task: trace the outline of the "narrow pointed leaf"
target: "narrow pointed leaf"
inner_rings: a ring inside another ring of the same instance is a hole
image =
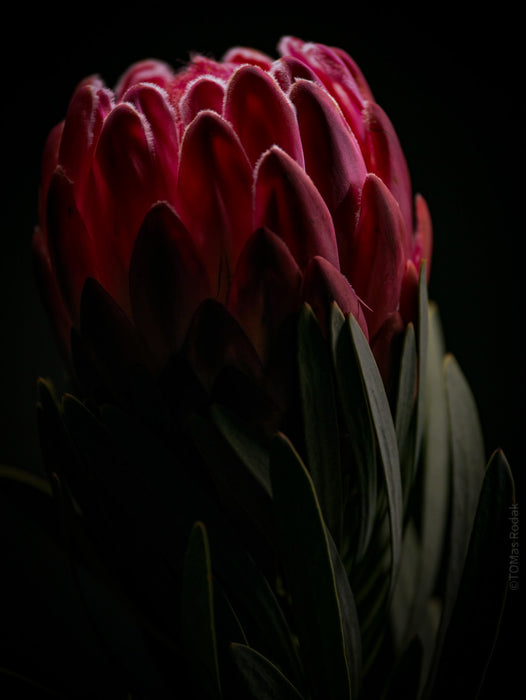
[[[355,601],[351,588],[348,576],[335,544],[329,532],[327,532],[327,536],[340,608],[342,623],[346,657],[350,675],[352,698],[356,695],[360,686],[362,667],[362,645],[360,624]]]
[[[310,686],[312,697],[339,700],[350,697],[351,691],[349,669],[347,661],[341,609],[326,529],[312,480],[298,455],[289,441],[282,435],[276,435],[271,450],[271,476],[275,506],[281,533],[286,580],[290,590],[294,619],[297,627],[300,649]]]
[[[399,570],[393,592],[390,611],[391,626],[394,645],[397,652],[403,651],[412,632],[411,628],[414,603],[418,594],[419,574],[423,559],[420,545],[414,524],[411,520],[405,528],[400,560]]]
[[[5,479],[19,483],[30,487],[46,495],[51,496],[52,494],[52,489],[48,480],[27,470],[8,465],[0,464],[0,482]]]
[[[253,523],[268,542],[275,542],[276,538],[271,499],[271,490],[268,461],[268,453],[234,414],[223,406],[213,405],[210,411],[210,421],[204,416],[192,415],[188,422],[188,429],[198,450],[207,466],[210,475],[223,501],[228,504],[229,511],[235,515],[240,514],[243,522]]]
[[[427,592],[431,592],[442,554],[443,542],[447,515],[449,480],[449,452],[448,447],[449,433],[446,389],[443,368],[444,349],[439,316],[436,306],[431,306],[429,313],[429,336],[426,371],[427,375],[423,464],[422,546],[426,553],[425,566],[428,571],[422,583]]]
[[[341,310],[336,303],[332,302],[330,309],[330,315],[329,336],[331,341],[331,345],[334,355],[337,342],[342,328],[345,322],[345,317]]]
[[[167,687],[159,671],[140,621],[103,576],[95,575],[69,546],[68,535],[62,529],[76,516],[72,511],[68,523],[57,517],[56,506],[46,487],[36,478],[25,478],[16,470],[0,470],[0,546],[4,555],[4,566],[0,583],[0,611],[2,622],[0,637],[4,663],[9,664],[11,660],[24,661],[23,670],[11,665],[12,670],[21,670],[38,680],[52,681],[63,693],[59,697],[96,696],[102,686],[111,697],[116,697],[133,687],[139,695],[166,696]]]
[[[480,691],[498,631],[507,591],[510,560],[510,515],[516,507],[514,483],[509,465],[501,450],[493,454],[486,471],[481,491],[457,598],[445,639],[443,652],[436,679],[433,697],[442,698],[448,693],[453,693],[455,697],[476,697]]]
[[[413,324],[409,323],[406,329],[401,359],[396,408],[396,414],[395,424],[399,448],[400,452],[404,445],[411,420],[416,383],[416,362],[417,364],[415,333]]]
[[[398,448],[401,459],[401,465],[404,495],[404,503],[407,503],[410,490],[413,467],[413,444],[411,439],[413,435],[412,426],[414,411],[417,380],[417,356],[414,326],[411,322],[406,329],[401,359],[395,416],[395,424]]]
[[[472,531],[485,466],[483,439],[476,405],[473,396],[465,378],[454,356],[446,355],[443,367],[446,392],[446,400],[451,448],[451,500],[450,507],[451,517],[449,525],[450,535],[444,599],[440,623],[432,662],[427,681],[428,689],[433,685],[445,635],[449,624],[457,596],[467,552],[470,535]]]
[[[71,445],[63,421],[61,408],[57,399],[53,385],[49,380],[39,378],[37,385],[38,396],[37,407],[37,423],[40,448],[44,465],[48,476],[53,472],[58,473],[67,480],[71,488],[75,482],[78,473],[72,466]]]
[[[274,700],[278,698],[282,700],[302,700],[302,696],[294,686],[272,662],[255,650],[246,645],[233,643],[231,647],[231,653],[235,664],[245,681],[250,697],[254,700]]]
[[[485,459],[483,438],[475,401],[465,378],[456,360],[451,356],[447,356],[444,365],[449,424],[451,439],[452,473],[452,505],[451,544],[448,587],[451,597],[455,597],[467,550],[469,538],[471,533],[484,472]]]
[[[446,391],[443,370],[444,349],[438,309],[433,304],[429,311],[429,332],[426,373],[425,425],[424,429],[423,454],[421,547],[424,554],[419,587],[422,606],[434,590],[443,553],[449,498],[449,434]],[[416,615],[421,607],[417,604]]]
[[[253,477],[257,481],[267,494],[271,495],[271,487],[269,469],[269,455],[265,447],[252,436],[235,415],[223,406],[215,405],[211,410],[213,421],[230,445],[241,459]]]
[[[391,586],[394,582],[401,548],[403,517],[403,500],[398,451],[396,435],[388,401],[379,371],[369,346],[357,322],[350,316],[350,328],[354,349],[359,364],[371,414],[374,431],[378,447],[378,452],[383,470],[388,506],[391,542]]]
[[[182,626],[183,642],[188,661],[192,669],[192,682],[204,693],[203,697],[220,698],[221,690],[216,643],[211,562],[209,545],[206,530],[203,524],[198,522],[194,526],[191,531],[187,550],[185,554],[183,566],[182,609]]]
[[[429,322],[428,319],[429,312],[426,270],[425,263],[421,264],[419,275],[418,298],[417,351],[418,349],[418,374],[417,397],[416,423],[415,446],[414,462],[415,468],[418,463],[419,459],[424,428],[425,416],[426,370],[427,359],[428,331]]]
[[[308,469],[314,484],[325,522],[337,544],[340,542],[342,525],[343,495],[338,420],[331,359],[328,346],[314,315],[309,307],[304,306],[299,318],[298,337],[298,355],[299,381]]]
[[[417,633],[422,643],[422,682],[425,681],[433,653],[436,633],[436,625],[432,625],[427,611],[430,599],[437,586],[437,579],[443,555],[449,500],[449,437],[445,385],[443,368],[444,347],[438,309],[434,304],[429,306],[429,329],[426,371],[425,423],[422,448],[421,510],[418,578],[416,584],[416,591],[406,629],[408,635]]]
[[[214,610],[215,614],[218,655],[222,654],[221,644],[227,640],[229,643],[236,642],[247,644],[247,637],[239,619],[220,583],[216,580],[214,583]]]
[[[270,653],[292,679],[299,677],[299,664],[287,620],[269,583],[240,540],[239,534],[232,527],[214,499],[201,486],[191,470],[178,465],[177,458],[153,433],[118,409],[106,406],[103,415],[105,424],[131,464],[144,475],[141,499],[135,503],[137,520],[140,515],[141,527],[152,528],[152,517],[157,524],[154,537],[156,544],[163,550],[168,561],[178,553],[174,539],[191,530],[197,519],[206,524],[211,549],[214,553],[214,569],[247,636],[266,654]]]
[[[424,668],[427,668],[433,648],[427,641],[426,632],[429,628],[429,620],[426,614],[426,608],[436,586],[436,578],[442,555],[448,493],[448,444],[447,415],[443,368],[443,344],[437,308],[433,305],[428,310],[428,336],[425,369],[425,393],[422,473],[421,486],[419,484],[417,513],[414,517],[419,522],[419,533],[415,529],[415,520],[411,520],[405,528],[400,570],[391,609],[393,629],[397,646],[403,647],[417,632],[421,638]],[[412,367],[411,400],[416,396],[416,347],[412,344]],[[414,441],[403,454],[403,459],[413,465],[414,453]],[[413,487],[412,483],[404,483],[405,503]],[[407,347],[408,334],[402,355],[400,384],[403,376],[404,358]],[[401,407],[397,405],[397,435],[401,444],[398,430]],[[413,425],[411,440],[415,438]],[[403,472],[409,476],[411,472]]]
[[[377,511],[377,455],[371,414],[359,364],[354,351],[349,325],[349,316],[345,322],[335,306],[332,315],[333,348],[336,371],[336,379],[338,394],[347,431],[357,476],[357,502],[355,506],[358,532],[358,539],[356,547],[356,558],[361,558],[366,550],[371,538]]]

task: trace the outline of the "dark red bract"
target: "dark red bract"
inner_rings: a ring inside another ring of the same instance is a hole
[[[178,73],[160,61],[144,61],[130,67],[112,92],[96,77],[87,78],[75,90],[64,121],[51,132],[44,152],[39,225],[34,237],[38,273],[49,311],[66,352],[70,352],[70,330],[81,326],[81,300],[87,279],[95,280],[134,326],[158,367],[182,344],[195,311],[206,298],[221,302],[239,323],[264,363],[272,337],[284,319],[307,300],[323,322],[326,301],[334,299],[345,313],[352,313],[378,354],[393,330],[404,326],[410,319],[420,263],[431,256],[431,221],[423,198],[413,199],[407,166],[392,124],[375,100],[358,67],[344,51],[286,36],[279,44],[281,58],[274,60],[252,49],[234,48],[219,63],[198,55]]]

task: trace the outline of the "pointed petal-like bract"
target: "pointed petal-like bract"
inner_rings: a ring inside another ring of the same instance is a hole
[[[174,112],[169,103],[165,91],[155,85],[149,84],[140,84],[130,88],[123,97],[124,101],[133,105],[146,121],[147,127],[145,133],[150,142],[157,177],[155,182],[158,189],[156,195],[158,199],[164,198],[173,204],[175,199],[179,144]]]
[[[70,337],[72,322],[65,304],[51,260],[44,232],[41,228],[37,226],[32,239],[32,245],[33,265],[35,276],[39,291],[45,310],[54,322],[53,326],[60,350],[67,360],[70,354]]]
[[[415,323],[417,318],[418,310],[418,291],[419,285],[418,272],[416,267],[412,261],[408,260],[405,264],[405,268],[401,286],[399,307],[400,313],[406,324],[411,322]]]
[[[291,89],[290,98],[296,109],[305,158],[305,168],[325,201],[330,211],[334,213],[352,188],[357,200],[367,172],[360,148],[354,136],[337,105],[323,89],[310,81],[301,79],[296,81]]]
[[[92,155],[105,119],[114,106],[112,93],[105,87],[100,79],[93,78],[84,81],[76,90],[69,105],[60,144],[59,161],[66,174],[75,184],[75,188],[79,203],[82,208],[83,199],[82,194],[90,169]]]
[[[281,149],[273,146],[262,158],[258,164],[256,172],[254,212],[254,228],[266,227],[281,237],[287,245],[302,270],[305,268],[310,258],[317,254],[324,257],[336,267],[339,266],[337,243],[332,219],[326,204],[311,180],[297,163]]]
[[[234,63],[219,62],[200,54],[196,54],[188,64],[174,75],[167,88],[171,104],[177,109],[181,101],[189,86],[196,80],[206,76],[217,79],[226,83],[238,66]]]
[[[87,278],[83,288],[80,307],[80,333],[86,349],[105,383],[117,394],[127,393],[130,387],[129,383],[130,377],[138,366],[152,370],[151,358],[136,329],[124,311],[98,282],[92,278]]]
[[[162,61],[154,59],[146,59],[135,63],[130,66],[120,78],[115,89],[116,98],[120,100],[126,91],[133,85],[140,83],[146,83],[155,84],[162,88],[167,88],[174,78],[174,74],[169,65]]]
[[[426,201],[420,193],[415,196],[415,217],[416,221],[415,228],[415,236],[413,256],[413,261],[417,269],[420,269],[420,264],[424,259],[426,262],[426,271],[428,282],[430,276],[433,239],[433,233],[431,215]]]
[[[360,217],[351,249],[350,280],[358,295],[367,305],[365,312],[371,339],[373,337],[389,313],[397,309],[399,301],[402,278],[404,271],[403,241],[404,237],[404,224],[398,204],[383,182],[375,175],[369,173],[364,184]]]
[[[94,158],[93,169],[95,187],[102,206],[99,212],[92,211],[94,228],[99,238],[99,245],[104,246],[106,237],[115,244],[124,265],[128,262],[140,224],[155,197],[155,185],[158,175],[155,170],[153,148],[146,119],[130,103],[119,103],[106,119],[102,128]]]
[[[415,271],[425,259],[429,276],[433,231],[427,205],[419,194],[413,200],[407,165],[391,122],[378,105],[359,67],[344,50],[287,36],[280,41],[277,61],[254,49],[241,46],[230,49],[220,61],[196,53],[179,71],[154,58],[136,63],[124,72],[112,92],[98,76],[90,76],[76,86],[64,121],[51,132],[44,151],[39,209],[41,232],[38,248],[48,260],[73,324],[78,324],[79,299],[85,279],[92,276],[139,327],[147,345],[165,357],[182,342],[190,310],[209,296],[233,309],[262,354],[284,313],[297,302],[296,279],[301,275],[303,291],[320,309],[327,299],[336,300],[346,313],[354,314],[371,343],[388,316],[398,311],[406,324],[413,316]],[[48,217],[47,206],[52,177],[58,167],[71,186],[52,185],[53,210]],[[271,303],[279,288],[292,295],[280,304]],[[277,257],[256,259],[258,246]],[[253,300],[256,321],[250,318],[248,298]],[[170,300],[162,296],[164,287],[176,296]],[[54,202],[59,189],[66,206]]]
[[[47,196],[50,182],[58,164],[58,157],[62,135],[64,127],[64,120],[53,128],[49,134],[45,142],[42,156],[41,173],[41,182],[38,195],[38,207],[40,227],[45,232],[47,214]]]
[[[369,337],[367,324],[361,302],[345,276],[326,260],[318,255],[311,259],[305,272],[302,293],[303,300],[309,303],[315,313],[322,328],[328,331],[329,323],[329,314],[331,303],[336,302],[341,311],[346,315],[351,314],[355,317],[362,331],[367,338]]]
[[[387,316],[374,337],[371,344],[371,348],[380,372],[384,385],[389,390],[393,390],[389,385],[390,378],[396,376],[394,371],[395,365],[399,358],[395,350],[399,349],[394,345],[402,339],[405,326],[404,321],[397,310],[387,315]]]
[[[297,264],[283,240],[266,229],[260,229],[250,238],[241,255],[232,282],[228,306],[230,311],[238,320],[261,357],[266,359],[268,346],[284,319],[299,307],[300,292],[302,276]]]
[[[349,247],[356,223],[362,188],[367,172],[361,151],[356,139],[335,101],[319,86],[307,80],[297,80],[291,89],[290,97],[296,109],[305,159],[305,168],[328,207],[333,219],[337,236],[341,269],[345,273],[348,267]]]
[[[223,61],[227,63],[248,64],[258,66],[266,70],[270,68],[272,64],[272,60],[269,56],[262,52],[249,47],[244,47],[233,47],[224,54]]]
[[[374,101],[374,97],[370,88],[364,76],[359,67],[353,59],[346,52],[339,48],[335,47],[331,47],[333,51],[346,67],[353,78],[364,101]]]
[[[245,64],[235,72],[229,82],[225,99],[224,116],[233,126],[240,139],[253,166],[263,153],[273,146],[279,146],[301,165],[303,165],[303,154],[298,125],[292,105],[271,76],[258,67]]]
[[[50,257],[59,286],[70,317],[76,325],[79,321],[80,298],[86,277],[95,277],[98,272],[96,264],[94,247],[84,223],[76,207],[74,193],[74,186],[59,166],[51,179],[47,200],[47,232]]]
[[[144,219],[136,241],[130,264],[130,295],[133,317],[138,330],[145,339],[155,356],[161,358],[161,365],[170,354],[181,346],[192,316],[200,302],[209,294],[208,278],[198,251],[191,237],[173,209],[166,202],[160,202],[152,207]]]
[[[406,257],[410,256],[412,251],[413,207],[411,184],[407,163],[394,128],[388,117],[378,104],[369,101],[365,107],[364,117],[366,128],[366,161],[369,170],[379,176],[389,189],[398,203],[402,214],[405,226],[403,244]]]
[[[307,80],[316,84],[320,84],[313,70],[305,63],[292,56],[283,56],[273,63],[270,72],[285,93],[289,93],[288,92],[296,80],[301,79]]]
[[[222,114],[225,90],[224,82],[220,79],[207,75],[197,79],[189,84],[180,102],[178,107],[181,118],[185,127],[203,110],[212,110],[219,114]]]
[[[185,349],[189,362],[202,384],[207,390],[211,391],[217,378],[222,370],[227,367],[234,367],[245,373],[250,377],[260,379],[262,375],[262,368],[261,359],[239,323],[222,304],[213,299],[206,299],[200,306],[193,318],[186,338]]]
[[[279,48],[282,55],[290,55],[307,64],[313,71],[332,97],[337,101],[360,144],[364,143],[364,127],[362,113],[364,103],[360,89],[348,67],[333,49],[322,44],[308,42],[292,37],[284,37],[279,44]]]
[[[238,137],[229,123],[214,112],[209,110],[201,112],[187,128],[181,147],[178,186],[178,210],[182,220],[197,243],[209,275],[213,292],[218,294],[221,299],[225,298],[231,276],[240,253],[252,230],[252,169]]]

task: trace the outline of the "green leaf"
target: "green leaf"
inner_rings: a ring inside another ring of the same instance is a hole
[[[428,679],[428,687],[432,686],[446,631],[449,624],[459,587],[473,525],[483,477],[485,464],[483,438],[476,405],[468,384],[458,364],[452,355],[446,355],[443,364],[448,422],[451,447],[451,491],[448,554],[445,589],[441,618],[431,667]]]
[[[354,652],[346,643],[341,609],[328,536],[312,480],[299,456],[287,438],[280,434],[272,442],[270,468],[275,507],[281,534],[283,561],[286,579],[290,592],[294,618],[297,628],[301,654],[313,697],[342,700],[351,696],[351,684],[348,655]]]
[[[209,416],[194,414],[187,420],[187,427],[196,447],[203,459],[225,506],[233,516],[240,515],[244,522],[253,523],[268,544],[274,544],[276,539],[268,461],[268,451],[256,438],[234,413],[221,405],[212,405]]]
[[[27,470],[12,466],[0,464],[0,483],[4,480],[14,482],[18,482],[19,484],[28,486],[48,496],[52,496],[52,487],[48,480]]]
[[[417,372],[417,359],[415,333],[413,324],[409,323],[406,329],[400,364],[400,368],[395,415],[395,421],[396,431],[400,454],[406,443],[413,412]]]
[[[346,656],[350,675],[352,693],[360,686],[362,667],[362,645],[360,624],[355,601],[351,588],[348,576],[335,544],[329,532],[327,532],[327,537],[336,586],[337,594],[340,607]]]
[[[449,451],[448,442],[449,436],[443,364],[444,350],[441,327],[437,307],[431,303],[429,310],[427,358],[425,426],[423,440],[422,479],[417,482],[418,488],[416,501],[418,505],[417,512],[406,528],[402,556],[404,573],[400,572],[397,588],[404,587],[404,591],[398,590],[393,600],[392,613],[396,620],[394,634],[400,645],[404,645],[413,634],[419,633],[423,642],[424,665],[428,665],[432,651],[427,642],[430,632],[429,617],[426,613],[428,602],[433,592],[443,553],[449,494]],[[397,599],[401,594],[405,599],[405,608]],[[413,586],[411,595],[408,590],[409,585]],[[400,617],[403,608],[405,617]]]
[[[218,649],[218,653],[222,651],[220,644],[227,640],[229,642],[237,642],[247,644],[248,642],[244,629],[223,588],[219,582],[215,579],[214,584],[214,609],[216,625],[216,633]]]
[[[420,584],[424,598],[427,599],[433,590],[443,553],[447,523],[449,492],[449,430],[445,379],[443,369],[444,347],[438,309],[432,304],[429,311],[429,327],[427,365],[424,442],[423,447],[423,464],[421,530],[422,550],[425,554],[422,563],[423,568]]]
[[[393,592],[390,609],[391,630],[394,646],[397,653],[405,648],[409,636],[413,632],[412,628],[415,600],[418,595],[419,577],[422,561],[422,554],[419,541],[413,521],[409,521],[405,528],[399,568],[397,577]]]
[[[190,669],[191,682],[201,693],[199,697],[217,698],[221,696],[221,687],[216,642],[213,596],[212,570],[208,538],[204,524],[197,522],[191,532],[183,563],[182,608],[182,630],[183,646]]]
[[[429,613],[429,602],[437,584],[437,578],[443,555],[449,500],[449,434],[445,384],[443,368],[444,347],[437,305],[429,304],[429,311],[426,380],[425,425],[423,439],[422,479],[417,482],[418,490],[416,500],[419,508],[414,520],[408,523],[404,538],[401,569],[391,612],[397,646],[402,649],[414,635],[418,635],[422,643],[423,663],[422,680],[426,678],[435,645],[436,628]],[[404,603],[400,603],[399,596],[403,597]],[[417,533],[415,522],[419,523]]]
[[[239,551],[237,541],[232,545],[230,541],[210,533],[215,554],[214,563],[218,576],[223,582],[233,608],[248,639],[283,669],[296,685],[300,686],[302,682],[302,673],[293,636],[283,611],[268,581],[248,555]]]
[[[370,412],[383,472],[388,504],[391,542],[391,587],[393,587],[401,549],[403,518],[403,500],[399,461],[398,448],[395,430],[388,401],[379,371],[369,345],[359,325],[353,317],[349,315],[349,323],[354,351],[360,370]]]
[[[475,401],[462,371],[453,356],[449,355],[444,360],[445,381],[451,441],[452,473],[452,503],[451,540],[448,578],[446,594],[446,613],[451,600],[455,598],[467,550],[470,534],[472,529],[485,467],[484,442]]]
[[[214,553],[214,572],[221,581],[232,607],[248,637],[266,654],[270,653],[294,680],[300,675],[297,655],[285,616],[269,583],[241,541],[240,534],[233,529],[217,501],[201,484],[193,470],[178,462],[178,455],[173,453],[146,428],[119,409],[107,407],[104,411],[104,421],[117,445],[124,453],[136,472],[142,471],[142,479],[137,486],[141,488],[141,498],[133,500],[134,516],[141,529],[151,532],[152,540],[168,561],[178,565],[179,552],[177,539],[184,533],[189,533],[195,522],[200,519],[206,526],[211,549]]]
[[[478,697],[498,632],[508,587],[511,541],[510,536],[512,532],[510,521],[516,505],[513,478],[507,460],[501,451],[496,451],[491,458],[485,474],[458,593],[445,639],[443,651],[433,691],[433,697],[442,698],[451,693],[456,697]]]
[[[341,331],[345,323],[345,317],[338,305],[334,302],[332,302],[330,310],[330,316],[329,337],[332,349],[334,353]]]
[[[424,648],[424,679],[432,656],[432,649],[429,642],[429,624],[426,612],[429,600],[436,586],[444,551],[448,514],[450,478],[449,429],[445,380],[443,369],[444,345],[437,305],[431,304],[429,308],[429,328],[426,373],[425,424],[423,442],[421,507],[421,561],[417,598],[413,612],[413,627],[420,632]]]
[[[61,478],[66,480],[69,486],[78,486],[78,473],[75,467],[75,460],[72,455],[72,447],[63,420],[62,407],[56,396],[52,383],[41,378],[37,382],[38,399],[37,404],[37,423],[40,447],[44,465],[48,476],[54,472],[59,474]]]
[[[357,475],[357,507],[352,503],[356,511],[358,538],[355,555],[356,559],[361,559],[369,546],[377,514],[377,466],[376,443],[369,404],[361,369],[353,347],[352,337],[349,328],[349,320],[341,322],[341,313],[337,307],[333,307],[333,327],[335,334],[338,328],[340,333],[335,337],[333,349],[338,395],[340,402]]]
[[[272,662],[255,650],[244,644],[232,643],[231,648],[232,657],[236,666],[243,677],[251,697],[255,700],[298,700],[302,700],[302,696],[294,686]]]
[[[427,361],[428,329],[428,318],[429,310],[427,284],[426,264],[424,260],[420,267],[418,295],[418,313],[417,336],[418,364],[418,378],[415,439],[415,451],[413,464],[417,465],[419,460],[422,440],[424,429],[425,416]]]
[[[0,546],[3,556],[0,584],[0,646],[3,651],[3,663],[11,672],[28,676],[34,682],[49,685],[71,698],[86,694],[96,697],[103,686],[112,697],[117,697],[134,687],[139,694],[162,696],[168,691],[147,642],[142,626],[129,607],[120,600],[104,578],[95,575],[63,546],[67,538],[63,536],[54,500],[38,481],[22,478],[11,470],[3,472],[0,482]]]
[[[413,480],[414,458],[414,431],[412,425],[415,412],[415,397],[417,385],[417,356],[414,326],[411,322],[406,328],[401,358],[395,415],[395,424],[404,493],[404,504],[407,504]]]
[[[267,494],[271,496],[271,488],[269,470],[269,460],[268,451],[248,430],[233,412],[220,405],[212,405],[211,410],[211,416],[216,426],[249,471],[252,476]]]
[[[298,329],[298,361],[301,404],[308,469],[314,484],[325,521],[336,543],[339,544],[341,537],[343,506],[343,495],[338,420],[330,348],[310,307],[305,305],[300,313]]]
[[[0,666],[0,694],[2,697],[15,698],[25,698],[25,700],[35,700],[33,699],[43,700],[46,698],[57,698],[64,700],[63,694],[58,691],[45,686],[24,674],[15,672]]]

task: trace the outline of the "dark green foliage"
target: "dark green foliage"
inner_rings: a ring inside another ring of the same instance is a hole
[[[129,344],[128,364],[116,371],[112,342],[88,314],[75,351],[83,377],[95,377],[83,400],[67,395],[57,400],[48,382],[39,383],[38,419],[47,480],[15,468],[0,467],[2,661],[0,678],[7,693],[24,688],[35,697],[194,698],[317,700],[440,698],[454,690],[459,696],[474,697],[481,685],[498,629],[506,592],[508,552],[506,512],[513,501],[513,481],[504,454],[495,453],[485,471],[485,454],[474,401],[456,361],[445,355],[437,309],[427,301],[425,280],[420,279],[418,317],[400,340],[399,364],[387,395],[370,347],[355,320],[333,305],[324,331],[309,306],[287,322],[266,369],[259,363],[225,310],[212,303],[198,313],[184,348],[157,378],[136,361],[140,354],[124,319],[105,310],[105,329]],[[98,289],[87,289],[83,305],[95,308],[107,302]]]

